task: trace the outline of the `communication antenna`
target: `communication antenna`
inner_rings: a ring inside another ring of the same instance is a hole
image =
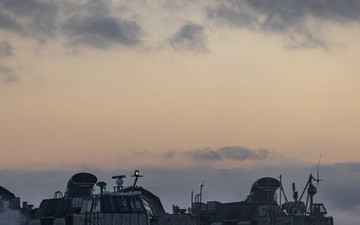
[[[112,176],[112,179],[116,179],[116,184],[118,185],[114,187],[114,193],[115,191],[115,187],[117,191],[117,192],[121,192],[122,191],[124,182],[123,179],[124,178],[127,176],[123,175],[118,175],[116,176]]]
[[[320,183],[318,182],[322,180],[319,179],[319,171],[320,163],[322,156],[322,154],[320,154],[319,161],[318,162],[317,173],[317,177],[316,182],[317,180],[317,185]]]

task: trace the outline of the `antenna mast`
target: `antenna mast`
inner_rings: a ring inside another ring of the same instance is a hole
[[[322,156],[322,154],[320,154],[319,161],[318,162],[317,173],[317,177],[316,182],[317,180],[317,186],[320,180],[319,177],[319,171],[320,163]]]

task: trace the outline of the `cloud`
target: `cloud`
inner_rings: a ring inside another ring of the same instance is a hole
[[[5,66],[1,66],[0,64],[0,78],[4,84],[11,84],[19,81],[17,74],[10,68]]]
[[[196,150],[188,151],[187,154],[192,158],[196,160],[221,160],[222,158],[221,154],[217,151],[216,150],[204,149],[200,149]]]
[[[11,31],[14,31],[19,32],[22,30],[22,26],[11,16],[6,12],[2,6],[2,4],[0,1],[0,29]]]
[[[194,11],[197,15],[193,18],[201,17],[201,22],[194,23],[188,22],[181,26],[178,31],[167,39],[170,47],[180,51],[209,52],[205,27],[210,24],[208,20],[215,22],[221,27],[225,25],[235,28],[281,35],[286,46],[292,48],[328,48],[330,38],[326,34],[326,25],[335,23],[340,25],[357,24],[360,20],[360,2],[356,0],[346,0],[342,1],[332,0],[312,1],[282,0],[278,1],[264,0],[230,0],[226,1],[204,1],[198,4],[200,10]],[[155,31],[150,27],[142,27],[146,24],[152,24],[143,21],[155,18],[142,14],[135,13],[140,4],[134,4],[124,1],[107,1],[93,0],[79,1],[33,0],[24,1],[20,0],[0,0],[0,30],[23,35],[35,39],[41,43],[46,43],[53,40],[61,40],[69,47],[88,47],[100,49],[107,49],[116,45],[131,47],[137,47],[144,43],[145,30]],[[170,1],[158,1],[156,5],[144,0],[143,5],[149,4],[160,12],[180,3],[168,0]],[[183,22],[187,13],[176,14]],[[203,17],[201,7],[205,10],[205,19]],[[194,4],[189,2],[181,4]],[[171,23],[166,23],[168,27]],[[153,33],[149,35],[158,35]]]
[[[221,155],[225,158],[230,159],[242,161],[245,160],[263,160],[267,158],[273,154],[271,151],[264,149],[252,150],[248,148],[242,147],[233,146],[229,147],[225,147],[218,150]]]
[[[134,21],[125,19],[118,15],[114,16],[111,15],[112,11],[110,9],[109,2],[92,0],[83,5],[75,5],[76,9],[72,14],[69,19],[64,22],[62,29],[65,35],[69,38],[68,42],[70,46],[88,46],[98,48],[108,48],[115,44],[119,44],[125,46],[135,46],[141,43],[141,37],[144,33],[140,25]]]
[[[0,58],[6,58],[10,56],[13,56],[13,49],[11,45],[7,42],[3,42],[5,41],[1,42],[0,43]]]
[[[344,1],[330,0],[315,1],[309,0],[300,1],[292,0],[283,0],[274,2],[270,0],[245,0],[245,2],[255,10],[269,16],[271,15],[273,16],[277,14],[284,24],[284,25],[289,24],[291,25],[300,22],[304,22],[307,16],[310,16],[322,20],[331,21],[340,23],[353,22],[359,22],[360,18],[360,2],[357,0],[342,0]]]
[[[219,22],[220,24],[224,24],[240,28],[255,28],[257,24],[257,15],[252,11],[249,8],[244,1],[228,1],[224,2],[220,2],[216,7],[212,7],[206,8],[207,13],[207,17],[212,20]]]
[[[0,64],[0,80],[5,84],[11,84],[19,81],[17,75],[13,69],[5,65]],[[1,43],[0,41],[0,59],[2,58],[4,59],[13,56],[13,49],[9,42],[2,41]]]
[[[8,1],[4,0],[0,0],[0,28],[7,29],[5,30],[13,31],[42,39],[46,36],[53,36],[56,31],[56,27],[57,17],[59,10],[59,5],[54,1],[29,0],[27,1],[16,0]]]
[[[330,199],[332,204],[336,204],[340,209],[347,210],[356,209],[360,210],[360,196],[356,193],[360,184],[357,178],[360,176],[360,163],[348,162],[350,163],[341,163],[321,166],[320,177],[321,180],[325,180],[319,184],[321,188],[326,188],[326,192],[324,192],[325,197]]]
[[[204,27],[198,24],[188,23],[184,25],[174,34],[174,36],[169,39],[169,42],[173,48],[179,50],[183,50],[197,52],[207,52],[208,50],[206,42],[206,36],[204,31]]]
[[[173,151],[168,151],[163,154],[163,157],[167,159],[173,159],[176,155],[176,151],[171,150]]]
[[[189,151],[186,153],[191,157],[196,160],[227,160],[225,159],[237,161],[256,160],[264,160],[268,158],[275,153],[265,149],[252,150],[248,148],[235,146],[231,146],[229,147],[224,147],[217,150],[206,149],[202,149]]]
[[[229,1],[223,1],[214,7],[208,7],[206,10],[208,18],[222,25],[224,24],[242,29],[246,28],[251,30],[281,34],[285,37],[285,42],[288,47],[296,48],[301,47],[311,48],[316,47],[327,48],[326,36],[321,31],[322,26],[329,22],[338,24],[353,23],[358,23],[360,20],[360,2],[356,0],[349,0],[339,1],[333,0],[315,1],[307,0],[303,1],[291,0],[282,0],[278,1],[264,0],[233,0]]]
[[[70,40],[70,45],[73,46],[85,45],[97,48],[108,48],[112,46],[112,44],[120,44],[126,46],[132,46],[136,45],[140,43],[140,38],[141,30],[140,26],[136,23],[132,21],[126,20],[121,20],[110,17],[86,18],[78,18],[74,17],[69,20],[63,27],[64,31],[68,36]]]
[[[32,0],[25,1],[17,0],[12,1],[0,0],[0,29],[24,35],[28,37],[35,38],[43,43],[45,43],[53,38],[65,36],[68,40],[64,41],[71,47],[80,46],[85,46],[97,48],[107,48],[115,44],[119,44],[125,46],[135,46],[140,43],[141,36],[143,32],[139,24],[134,21],[123,18],[119,15],[113,16],[112,13],[116,13],[116,7],[112,8],[111,1],[90,0],[83,3],[78,4],[71,1],[54,1]]]

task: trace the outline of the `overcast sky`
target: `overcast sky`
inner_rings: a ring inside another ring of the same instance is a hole
[[[354,0],[228,0],[223,1],[189,0],[140,0],[136,1],[104,0],[57,1],[52,0],[0,0],[0,128],[1,170],[0,185],[13,188],[26,182],[38,185],[40,175],[53,178],[57,182],[45,183],[43,188],[53,193],[54,183],[64,185],[71,174],[87,169],[109,178],[116,171],[129,171],[142,167],[150,178],[165,170],[167,181],[159,180],[159,186],[205,180],[242,181],[242,176],[246,177],[245,192],[238,195],[241,201],[253,181],[263,176],[288,176],[288,182],[305,182],[310,172],[315,173],[321,155],[322,184],[320,196],[341,219],[348,217],[351,225],[359,220],[359,199],[353,197],[357,192],[360,162],[360,68],[358,64],[360,56],[360,0]],[[171,190],[157,191],[169,199]],[[32,194],[27,194],[41,198],[42,193]],[[217,196],[231,199],[235,196]],[[225,170],[229,177],[222,177]],[[16,195],[23,192],[16,188]]]

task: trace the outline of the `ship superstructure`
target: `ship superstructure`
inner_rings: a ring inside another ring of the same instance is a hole
[[[294,201],[288,201],[283,190],[281,182],[277,178],[266,177],[260,178],[252,184],[249,195],[242,201],[223,203],[216,201],[210,201],[206,203],[201,201],[201,191],[196,197],[191,206],[188,210],[173,206],[173,214],[168,214],[161,217],[158,225],[334,225],[333,217],[327,215],[326,207],[321,203],[314,203],[313,198],[317,191],[316,187],[311,182],[315,180],[310,173],[309,180],[302,195],[307,191],[307,201],[305,203],[297,199],[297,193],[294,189]],[[280,189],[286,200],[284,204],[280,205],[276,198],[276,191]]]
[[[137,186],[137,180],[142,176],[137,169],[133,175],[134,181],[133,186],[123,187],[125,175],[112,176],[116,181],[116,186],[111,190],[107,190],[107,183],[98,180],[96,176],[90,173],[83,172],[75,174],[69,179],[65,192],[56,191],[53,198],[43,200],[37,209],[25,202],[20,208],[20,199],[4,188],[0,187],[0,218],[5,215],[5,206],[21,218],[19,219],[10,218],[16,223],[4,223],[14,225],[334,225],[333,217],[327,215],[327,211],[323,203],[317,203],[313,200],[318,188],[313,184],[320,181],[314,178],[311,173],[300,198],[293,182],[293,201],[288,201],[282,185],[281,178],[264,177],[255,181],[250,188],[250,193],[244,200],[223,203],[219,201],[213,201],[203,202],[202,195],[203,183],[200,188],[200,193],[196,195],[188,209],[183,209],[173,204],[173,213],[166,213],[159,197],[144,188]],[[278,192],[286,200],[283,204],[277,198]],[[100,193],[94,193],[95,184],[99,189]],[[301,200],[306,195],[306,202]]]
[[[113,192],[106,191],[106,182],[97,182],[97,178],[92,174],[83,172],[76,174],[70,178],[64,197],[60,192],[56,192],[53,199],[46,199],[42,201],[34,217],[29,224],[32,225],[114,225],[118,224],[129,225],[149,225],[149,215],[146,210],[141,197],[141,193],[136,191],[128,192],[122,191],[122,187],[120,181],[122,177],[118,177],[118,185]],[[95,184],[100,187],[100,194],[94,194],[93,190]]]

